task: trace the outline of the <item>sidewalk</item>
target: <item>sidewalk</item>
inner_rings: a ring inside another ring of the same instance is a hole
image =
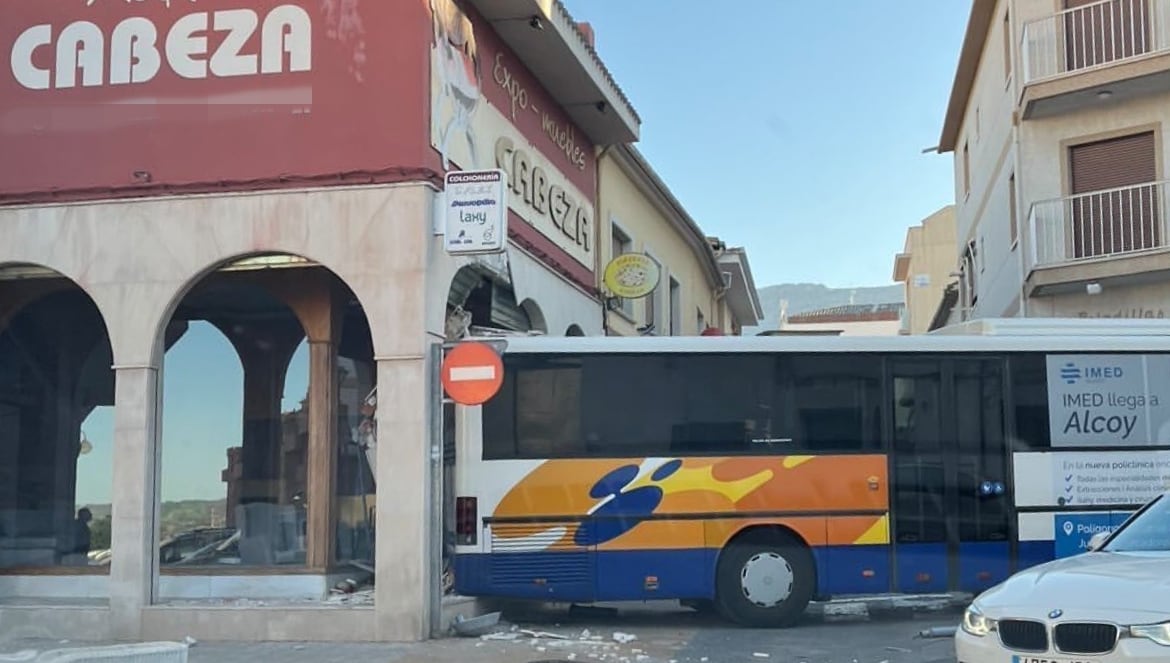
[[[652,663],[665,663],[675,659],[666,648],[635,642],[621,644],[613,641],[558,640],[546,638],[518,637],[512,640],[487,640],[479,638],[450,638],[410,644],[234,643],[198,642],[189,649],[189,663],[247,663],[272,661],[282,663],[449,663],[455,661],[462,663],[524,663],[543,660],[560,661],[596,661]],[[35,663],[35,656],[29,659],[13,657],[16,653],[107,644],[112,643],[90,643],[24,640],[0,643],[0,663],[11,661]]]

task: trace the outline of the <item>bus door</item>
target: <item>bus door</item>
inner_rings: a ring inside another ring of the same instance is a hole
[[[893,526],[893,575],[896,591],[908,593],[979,592],[1005,579],[1013,569],[1012,520],[1007,444],[1007,409],[1005,405],[1006,361],[1001,357],[912,356],[892,360],[888,366],[892,435],[891,462]]]

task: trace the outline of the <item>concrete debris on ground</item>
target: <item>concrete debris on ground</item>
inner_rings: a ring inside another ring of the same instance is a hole
[[[638,639],[637,635],[616,630],[608,637],[585,629],[573,635],[548,631],[522,628],[514,624],[509,626],[501,625],[500,629],[480,636],[476,648],[491,642],[503,642],[514,643],[526,640],[534,650],[541,653],[553,652],[565,660],[609,661],[615,663],[634,663],[665,659],[656,659],[642,646],[632,646]]]

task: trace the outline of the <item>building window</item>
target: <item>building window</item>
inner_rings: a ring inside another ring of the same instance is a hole
[[[631,238],[620,228],[615,223],[611,223],[611,260],[623,254],[633,252],[633,243]],[[619,306],[620,311],[628,317],[633,319],[634,313],[634,306],[632,300],[619,298],[615,298]]]
[[[669,334],[673,336],[681,334],[681,299],[680,286],[678,281],[671,277],[669,281],[669,287],[670,325]]]
[[[962,166],[963,178],[963,192],[965,197],[969,195],[971,183],[970,180],[970,168],[969,147],[967,143],[964,143],[963,152],[963,162]]]
[[[1015,175],[1013,172],[1009,177],[1008,183],[1009,195],[1009,222],[1010,240],[1011,244],[1014,248],[1018,240],[1018,220],[1017,203],[1016,180]]]
[[[1156,183],[1158,151],[1154,132],[1150,131],[1070,147],[1070,167],[1072,190],[1069,205],[1071,212],[1071,247],[1073,259],[1122,253],[1152,248],[1163,245],[1163,228],[1160,218],[1159,187]]]

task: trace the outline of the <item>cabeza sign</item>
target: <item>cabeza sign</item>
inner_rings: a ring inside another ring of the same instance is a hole
[[[548,235],[546,224],[550,224],[561,237],[553,239],[563,246],[569,243],[571,254],[579,252],[590,255],[592,251],[591,241],[593,210],[589,204],[567,189],[560,174],[553,170],[547,170],[534,162],[531,153],[517,146],[511,138],[505,136],[498,139],[495,146],[496,165],[507,173],[513,195],[522,200],[525,207],[546,223],[533,223]],[[521,214],[527,218],[531,214]]]
[[[227,78],[310,71],[312,66],[312,21],[306,9],[292,4],[281,4],[259,11],[249,8],[177,13],[163,24],[144,16],[128,16],[108,30],[89,20],[79,20],[58,26],[47,23],[26,27],[12,44],[9,56],[11,73],[18,85],[31,90],[42,90],[141,84],[150,82],[165,70],[183,79]],[[89,0],[89,4],[114,0]]]

